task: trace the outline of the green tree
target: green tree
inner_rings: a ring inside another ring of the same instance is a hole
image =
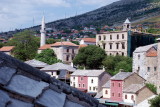
[[[151,103],[150,107],[160,107],[160,95],[159,95],[154,98],[149,100],[150,105]]]
[[[33,36],[34,34],[34,32],[27,30],[24,31],[19,33],[18,33],[14,35],[13,39],[9,40],[7,44],[5,44],[11,46],[15,46],[15,47],[12,54],[14,55],[14,57],[18,59],[23,61],[27,60],[32,59],[34,58],[37,52],[37,50],[39,46],[39,41],[36,40],[38,40],[37,37]]]
[[[146,87],[148,87],[153,93],[157,94],[157,88],[154,84],[148,83],[146,83]]]
[[[45,50],[44,50],[39,54],[36,55],[35,58],[36,59],[40,61],[44,62],[51,65],[52,64],[53,64],[61,61],[57,59],[55,54],[53,50],[51,49],[47,49]]]
[[[75,58],[74,57],[73,63],[76,65],[84,66],[90,69],[95,69],[99,68],[102,64],[102,61],[105,57],[105,51],[99,47],[94,45],[89,45],[91,46],[84,47],[79,50],[79,52]]]
[[[79,45],[79,42],[77,41],[70,41],[73,43],[77,45]]]
[[[132,58],[128,57],[120,56],[107,56],[103,62],[102,62],[105,67],[107,72],[108,72],[112,75],[114,75],[118,73],[120,69],[122,69],[126,72],[132,72]]]

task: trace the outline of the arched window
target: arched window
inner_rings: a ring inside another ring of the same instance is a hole
[[[108,94],[108,90],[107,91],[106,89],[105,94]]]
[[[93,79],[92,78],[91,83],[93,83]]]
[[[125,95],[125,99],[127,99],[127,95]]]
[[[134,100],[134,96],[132,94],[131,99]]]

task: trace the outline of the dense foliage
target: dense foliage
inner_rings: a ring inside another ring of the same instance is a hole
[[[151,103],[150,107],[160,107],[160,95],[159,95],[154,98],[150,100],[149,101],[150,105]]]
[[[37,40],[37,37],[33,36],[35,34],[32,31],[26,30],[25,31],[18,33],[15,35],[14,35],[13,39],[9,40],[7,44],[5,45],[11,46],[15,46],[15,47],[12,54],[14,55],[14,57],[20,60],[26,61],[27,60],[33,59],[35,56],[36,55],[39,43]]]
[[[157,88],[154,84],[148,83],[146,83],[146,85],[153,93],[157,94]]]
[[[44,50],[40,53],[36,55],[35,59],[39,60],[40,61],[44,62],[51,65],[52,64],[59,62],[61,61],[57,59],[55,54],[53,50],[51,49],[47,49],[45,50]]]
[[[128,57],[120,56],[107,56],[103,62],[103,64],[105,67],[107,72],[108,72],[112,75],[114,75],[118,73],[120,69],[122,69],[126,72],[132,72],[132,58]]]
[[[105,51],[99,47],[94,45],[89,45],[91,46],[84,47],[79,50],[79,52],[75,58],[74,58],[73,62],[76,66],[77,65],[83,66],[90,69],[98,69],[102,64],[102,60],[104,59],[105,55]]]

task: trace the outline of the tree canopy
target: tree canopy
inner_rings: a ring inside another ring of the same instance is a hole
[[[146,87],[148,87],[153,93],[157,94],[157,88],[154,84],[148,83],[146,83]]]
[[[87,68],[91,69],[95,69],[99,68],[102,64],[102,60],[104,59],[105,55],[105,51],[99,47],[94,45],[89,45],[91,46],[84,47],[79,50],[79,52],[74,59],[73,62],[75,65],[85,66]]]
[[[149,100],[150,105],[151,103],[150,107],[160,107],[160,94],[154,98]]]
[[[57,59],[55,54],[53,50],[51,49],[47,49],[45,50],[44,50],[40,53],[36,55],[35,59],[39,60],[40,61],[44,62],[51,65],[52,64],[59,62],[61,61]]]
[[[107,56],[103,62],[102,62],[105,67],[107,72],[108,72],[112,75],[114,75],[118,73],[120,69],[122,69],[126,72],[132,72],[132,58],[128,57],[120,56]]]
[[[37,37],[34,36],[34,32],[27,30],[24,31],[16,34],[15,34],[13,38],[6,43],[6,45],[11,46],[15,46],[15,47],[12,54],[14,55],[14,57],[20,60],[24,60],[22,61],[33,59],[35,56],[37,52],[37,50],[39,46],[39,41],[37,41]]]

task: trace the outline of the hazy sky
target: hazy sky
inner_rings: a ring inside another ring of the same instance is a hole
[[[81,14],[98,8],[99,7],[104,6],[113,2],[114,2],[119,0],[0,0],[0,32],[3,31],[13,30],[16,28],[21,29],[19,28],[23,28],[30,27],[34,25],[38,25],[41,23],[41,19],[43,15],[43,11],[45,15],[46,22],[50,22],[55,20],[60,19],[67,17],[67,18],[71,16],[75,16],[77,11],[77,14]],[[33,20],[34,18],[34,22]]]

